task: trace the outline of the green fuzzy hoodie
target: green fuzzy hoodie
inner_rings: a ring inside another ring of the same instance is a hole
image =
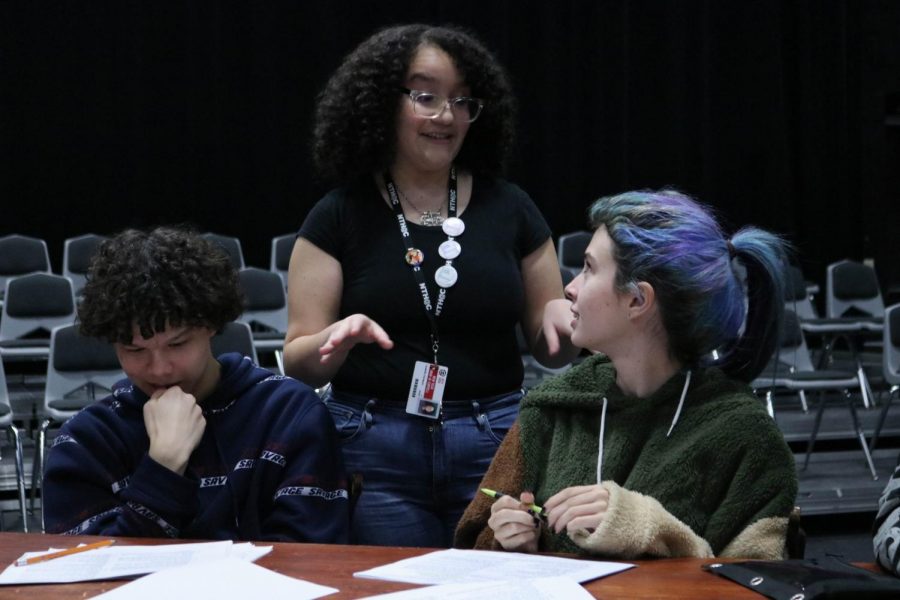
[[[531,391],[522,402],[518,425],[510,434],[519,438],[505,441],[483,483],[509,493],[532,490],[539,505],[566,487],[597,484],[598,438],[604,397],[607,401],[601,480],[614,490],[604,525],[589,539],[574,540],[565,533],[542,532],[541,550],[584,553],[674,555],[698,550],[680,550],[664,540],[668,520],[684,530],[678,535],[702,538],[714,554],[772,557],[782,549],[787,518],[793,507],[797,490],[794,459],[779,430],[747,385],[730,379],[715,368],[694,371],[680,416],[667,438],[685,382],[685,373],[677,373],[649,398],[628,397],[615,385],[615,369],[605,356],[597,355]],[[461,520],[459,545],[476,545],[493,536],[482,535],[490,507],[478,498]],[[617,536],[640,538],[611,541]]]

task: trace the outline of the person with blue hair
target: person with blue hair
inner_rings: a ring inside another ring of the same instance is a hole
[[[780,432],[746,383],[761,371],[777,344],[782,316],[782,274],[787,247],[779,237],[756,228],[744,228],[728,239],[708,210],[682,193],[667,190],[630,192],[596,201],[588,212],[595,233],[585,253],[583,270],[566,288],[567,300],[550,301],[545,309],[544,329],[551,343],[568,343],[597,352],[572,369],[532,390],[522,401],[519,418],[504,440],[481,485],[504,494],[497,500],[480,494],[471,502],[456,531],[457,547],[578,553],[628,559],[644,556],[727,556],[776,559],[785,557],[787,530],[797,491],[794,459]]]

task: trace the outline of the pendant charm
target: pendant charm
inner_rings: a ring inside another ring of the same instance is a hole
[[[430,227],[439,226],[444,222],[441,211],[424,211],[420,213],[420,223],[421,225]]]
[[[424,260],[424,256],[421,250],[414,248],[408,248],[405,255],[405,259],[406,263],[414,267],[421,265]]]

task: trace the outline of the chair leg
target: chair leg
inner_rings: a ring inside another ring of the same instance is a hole
[[[801,403],[802,409],[805,414],[808,414],[808,406],[805,393],[805,390],[799,390],[798,396],[799,396]]]
[[[856,410],[854,406],[852,397],[847,390],[845,394],[855,430],[863,451],[870,471],[872,475],[873,480],[878,480],[878,476],[874,466],[871,454],[861,426],[858,417]]]
[[[31,510],[34,514],[36,495],[39,487],[42,495],[41,516],[41,532],[45,533],[44,521],[43,498],[43,468],[45,455],[46,431],[49,427],[51,422],[49,419],[45,419],[41,424],[38,430],[35,452],[35,457],[33,463],[32,479],[31,502]]]
[[[766,409],[769,416],[774,419],[773,393],[772,390],[767,390],[765,398],[766,398]]]
[[[886,403],[882,407],[878,422],[873,434],[873,437],[869,446],[870,452],[874,451],[876,445],[882,429],[886,420],[889,409],[893,399],[894,394],[900,391],[900,386],[895,385],[890,389]]]
[[[817,411],[812,432],[808,441],[807,448],[802,470],[806,470],[812,453],[820,426],[826,402],[824,392],[819,391],[819,407]]]
[[[24,466],[23,449],[20,435],[18,430],[14,425],[10,424],[8,430],[13,442],[14,447],[17,487],[19,504],[22,521],[23,532],[28,533],[28,515],[26,498]]]
[[[871,387],[860,361],[858,364],[857,376],[860,383],[860,390],[864,406],[867,410],[872,406],[874,401],[871,397]]]

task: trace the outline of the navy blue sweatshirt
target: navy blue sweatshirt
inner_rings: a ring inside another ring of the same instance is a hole
[[[311,388],[292,378],[274,375],[238,354],[224,354],[218,359],[223,367],[217,388],[202,404],[206,425],[202,439],[192,454],[182,477],[148,457],[149,441],[141,411],[148,397],[127,379],[118,383],[110,396],[87,407],[64,424],[49,454],[42,493],[46,531],[55,533],[155,537],[345,543],[348,535],[349,505],[346,478],[333,422],[324,404]]]

